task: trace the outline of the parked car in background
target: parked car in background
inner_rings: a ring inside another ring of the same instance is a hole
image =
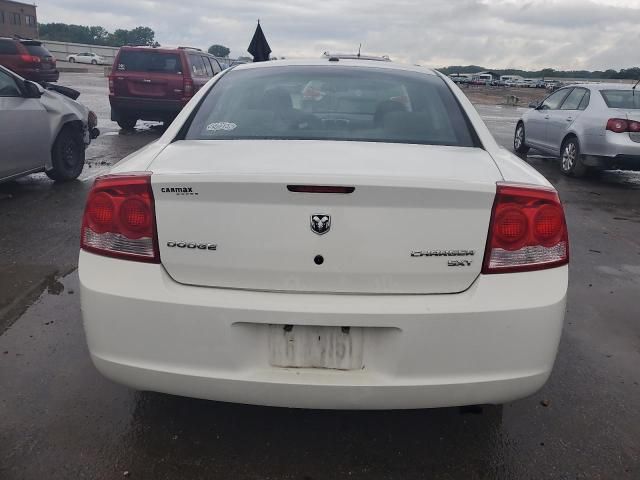
[[[33,82],[20,77],[4,67],[0,67],[0,169],[0,181],[5,181],[32,173],[44,171],[51,179],[58,181],[67,181],[77,178],[83,170],[85,158],[85,149],[98,134],[96,115],[80,103],[55,91],[48,90]]]
[[[222,69],[223,71],[231,66],[231,60],[227,58],[225,58],[215,57],[219,64]]]
[[[120,48],[115,59],[109,79],[109,99],[111,107],[111,119],[124,129],[133,129],[138,120],[152,120],[170,123],[197,91],[222,70],[220,65],[214,56],[195,48],[188,47],[166,48],[128,46]]]
[[[517,80],[516,86],[520,88],[530,88],[534,80],[528,79]]]
[[[554,80],[550,80],[552,81],[546,81],[545,83],[545,87],[548,91],[553,92],[564,86],[562,82]]]
[[[543,80],[539,80],[535,81],[535,88],[546,88],[546,82]]]
[[[461,75],[452,75],[451,74],[450,79],[457,84],[467,84],[471,83],[471,79],[469,76]]]
[[[97,65],[102,65],[106,64],[105,58],[101,56],[94,53],[88,52],[73,54],[67,57],[68,62],[73,63],[81,63]]]
[[[563,208],[552,185],[528,164],[499,147],[465,95],[446,76],[429,69],[390,62],[333,58],[269,62],[237,66],[208,83],[156,142],[119,163],[109,175],[98,177],[88,197],[82,224],[79,266],[82,314],[91,357],[98,370],[112,380],[139,389],[224,401],[301,408],[348,409],[420,408],[507,402],[530,395],[546,383],[554,363],[563,324],[568,278],[568,239]]]
[[[561,171],[567,175],[580,176],[586,173],[589,169],[596,170],[619,168],[623,169],[640,170],[640,92],[634,92],[630,85],[618,84],[579,84],[561,88],[552,94],[539,104],[531,104],[532,109],[525,113],[517,124],[514,137],[514,149],[521,154],[525,154],[532,148],[560,158]]]
[[[37,82],[57,82],[59,78],[59,72],[56,67],[56,60],[50,52],[44,47],[40,41],[27,39],[4,38],[0,36],[0,65],[5,67],[26,79]]]

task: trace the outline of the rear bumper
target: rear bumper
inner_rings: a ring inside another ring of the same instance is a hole
[[[36,82],[57,82],[59,78],[60,74],[57,69],[44,70],[38,69],[15,69],[16,73],[28,80]]]
[[[628,133],[616,133],[608,131],[603,135],[586,135],[580,139],[581,145],[581,151],[584,156],[584,163],[589,166],[611,169],[615,168],[636,170],[640,170],[640,142],[634,141]]]
[[[419,408],[506,402],[532,394],[543,385],[552,370],[562,329],[568,274],[567,267],[528,273],[480,276],[468,291],[453,295],[413,295],[381,296],[267,293],[187,286],[174,282],[161,266],[116,260],[80,252],[81,303],[89,348],[94,364],[105,376],[134,388],[222,401],[303,408],[360,409]],[[267,336],[269,324],[322,325],[365,327],[364,369],[351,371],[270,367]]]
[[[121,116],[130,116],[144,120],[164,120],[171,117],[175,117],[182,109],[186,103],[180,100],[152,99],[147,99],[135,97],[123,97],[109,96],[111,108],[111,120],[115,121],[119,120]]]

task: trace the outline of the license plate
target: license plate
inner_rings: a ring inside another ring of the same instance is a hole
[[[297,326],[269,325],[269,355],[270,365],[278,367],[315,368],[345,370],[363,369],[363,357],[364,329],[322,326]]]

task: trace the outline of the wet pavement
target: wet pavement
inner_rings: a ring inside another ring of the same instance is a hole
[[[108,118],[105,78],[97,74],[63,74],[61,83],[81,89],[81,99],[98,113],[102,135],[88,150],[88,165],[79,181],[57,186],[40,174],[0,186],[0,479],[113,479],[125,477],[156,479],[285,479],[316,480],[338,478],[381,479],[435,478],[440,479],[640,479],[640,302],[640,173],[608,172],[599,177],[577,180],[561,176],[555,161],[530,154],[528,161],[556,186],[565,205],[570,230],[572,263],[567,316],[556,366],[547,385],[532,397],[500,407],[485,407],[482,411],[451,409],[387,412],[341,412],[292,410],[227,404],[133,391],[100,377],[89,360],[80,319],[77,271],[78,235],[84,200],[93,177],[159,135],[157,127],[143,125],[135,134],[123,135]],[[507,107],[477,106],[498,141],[508,147],[519,110]]]

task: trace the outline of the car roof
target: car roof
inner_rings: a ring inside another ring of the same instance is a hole
[[[0,40],[8,40],[28,45],[41,45],[42,43],[40,40],[28,38],[20,38],[6,37],[0,36]]]
[[[586,88],[597,91],[602,90],[629,90],[633,87],[634,83],[588,83],[582,82],[584,83],[578,83],[566,85],[566,87],[581,87]]]
[[[213,57],[214,56],[207,52],[200,49],[194,47],[178,46],[163,46],[159,47],[147,46],[126,45],[121,47],[120,50],[129,51],[155,52],[166,53],[175,53],[179,51],[183,51],[187,53],[195,53],[202,54]]]
[[[280,60],[252,63],[248,63],[234,66],[234,70],[240,70],[266,68],[272,68],[292,66],[319,66],[336,65],[357,68],[372,68],[414,72],[433,75],[436,75],[435,70],[417,65],[404,64],[387,61],[383,61],[360,59],[346,59],[330,60],[330,58],[323,58],[321,59],[310,59]]]

